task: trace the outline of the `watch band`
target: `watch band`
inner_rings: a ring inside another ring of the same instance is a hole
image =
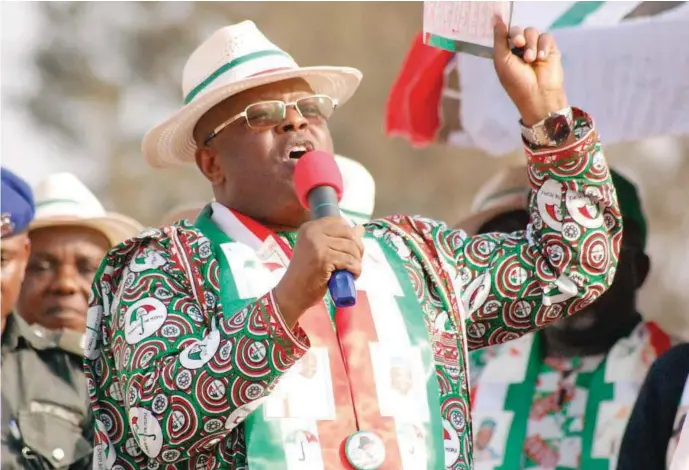
[[[569,107],[553,113],[543,120],[530,127],[524,126],[522,121],[520,121],[522,136],[529,144],[539,147],[557,147],[563,144],[567,139],[571,133],[574,127],[573,109]]]
[[[546,147],[542,146],[538,147],[525,142],[524,148],[529,164],[537,166],[559,166],[573,164],[594,152],[598,139],[593,120],[588,114],[577,108],[572,108],[575,125],[572,131],[574,138],[572,142],[556,147]]]

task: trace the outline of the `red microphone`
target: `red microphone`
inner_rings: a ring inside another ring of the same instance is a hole
[[[313,219],[317,219],[325,217],[341,217],[338,204],[342,197],[343,189],[343,180],[338,166],[333,156],[324,151],[311,151],[302,156],[297,162],[294,175],[294,184],[297,195],[301,204],[310,211]],[[328,283],[329,291],[334,302],[337,307],[350,307],[356,304],[356,290],[353,276],[349,271],[340,270],[333,273]]]

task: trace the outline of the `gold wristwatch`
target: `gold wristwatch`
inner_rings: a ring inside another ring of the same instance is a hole
[[[533,126],[529,127],[524,126],[522,121],[520,121],[522,136],[531,145],[542,147],[557,147],[563,144],[567,139],[571,133],[574,127],[573,110],[569,107],[553,113],[546,118]]]

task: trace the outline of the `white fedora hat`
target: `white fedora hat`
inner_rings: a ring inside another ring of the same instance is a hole
[[[303,78],[311,87],[315,93],[329,95],[340,107],[351,97],[362,79],[361,71],[353,68],[324,66],[316,67],[299,67],[293,58],[274,44],[249,20],[222,28],[217,31],[194,51],[184,67],[182,85],[185,105],[171,117],[151,129],[143,138],[142,149],[145,160],[153,167],[164,168],[194,161],[196,146],[193,137],[193,130],[199,119],[213,107],[229,97],[251,88],[292,78]]]
[[[50,227],[67,226],[87,227],[100,232],[110,241],[111,245],[115,245],[128,238],[135,236],[143,229],[142,225],[135,220],[121,214],[106,212],[103,206],[93,193],[75,176],[69,173],[57,173],[49,176],[38,184],[34,189],[36,212],[35,217],[28,230]]]
[[[371,219],[375,204],[375,183],[373,177],[361,163],[340,155],[334,155],[343,179],[343,195],[339,205],[341,211],[358,224],[363,224]],[[193,222],[207,203],[200,202],[177,205],[163,216],[160,223],[164,226],[173,224],[179,220],[185,219]]]

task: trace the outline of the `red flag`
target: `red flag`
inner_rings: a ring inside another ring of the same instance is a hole
[[[410,50],[403,63],[402,68],[391,90],[386,108],[386,116],[385,129],[387,135],[392,137],[398,136],[408,139],[414,146],[425,146],[432,143],[441,124],[439,111],[444,83],[444,74],[447,66],[454,56],[452,52],[425,45],[423,41],[423,34],[419,33],[415,37]]]

